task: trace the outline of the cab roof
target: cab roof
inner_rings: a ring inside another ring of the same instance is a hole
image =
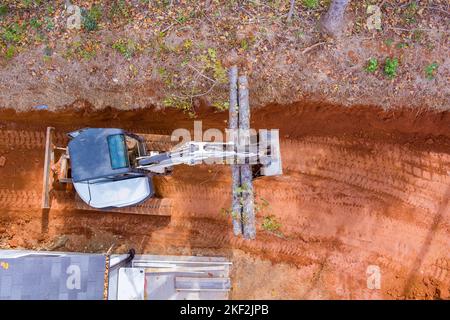
[[[130,172],[132,171],[129,163],[125,138],[125,131],[121,129],[111,128],[87,128],[77,131],[73,136],[68,145],[71,167],[72,181],[79,182],[100,178],[114,176]]]

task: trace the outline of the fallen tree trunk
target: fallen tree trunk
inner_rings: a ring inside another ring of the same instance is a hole
[[[241,164],[241,189],[242,193],[241,197],[242,205],[242,219],[243,235],[245,239],[255,239],[256,233],[254,207],[254,200],[252,178],[252,169],[250,164]],[[239,76],[239,86],[238,90],[239,96],[239,135],[240,143],[249,144],[250,142],[250,118],[249,95],[247,76]]]
[[[328,10],[321,18],[320,25],[322,32],[323,32],[333,37],[339,37],[342,33],[344,25],[344,14],[347,6],[350,0],[333,0],[330,5]]]
[[[238,78],[238,71],[237,66],[232,66],[229,71],[230,94],[229,117],[229,138],[237,144],[238,140],[237,130],[238,128],[238,84],[237,86]],[[241,194],[239,190],[241,185],[240,172],[240,165],[231,165],[232,179],[232,203],[231,210],[233,230],[234,235],[238,236],[238,235],[242,234],[242,223],[241,225],[242,209],[240,199]]]

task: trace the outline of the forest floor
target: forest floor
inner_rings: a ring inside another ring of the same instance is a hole
[[[449,3],[445,1],[352,1],[347,11],[348,24],[344,36],[337,40],[324,38],[319,31],[318,20],[328,6],[328,1],[297,1],[293,17],[290,22],[286,21],[290,1],[173,1],[172,5],[165,1],[127,1],[115,0],[102,5],[99,1],[72,1],[86,11],[81,30],[68,30],[66,25],[69,15],[60,2],[2,1],[10,4],[8,9],[0,9],[0,107],[9,107],[21,110],[44,104],[54,109],[73,104],[77,100],[89,101],[95,108],[113,107],[119,109],[139,108],[148,106],[173,107],[190,112],[202,100],[219,110],[226,109],[228,92],[226,72],[232,50],[238,54],[240,69],[248,75],[252,90],[250,98],[253,108],[273,103],[285,104],[303,100],[328,102],[345,106],[358,105],[374,105],[388,109],[398,107],[413,107],[422,110],[448,109],[450,96],[449,75]],[[366,24],[371,14],[367,13],[367,3],[382,4],[382,30],[368,31]],[[398,67],[390,65],[393,73],[384,73],[388,58],[398,60]]]
[[[405,299],[450,299],[450,114],[448,1],[352,1],[348,11],[348,29],[339,41],[322,37],[316,23],[330,2],[296,1],[295,14],[290,22],[285,21],[290,1],[176,1],[170,2],[112,1],[102,7],[99,1],[72,1],[87,10],[90,21],[80,30],[66,30],[67,14],[59,1],[2,1],[0,13],[0,248],[16,248],[94,252],[125,252],[132,246],[140,253],[219,255],[228,257],[233,263],[231,298],[242,299]],[[40,210],[45,128],[52,125],[59,135],[81,127],[119,127],[138,133],[170,134],[176,128],[192,128],[194,120],[202,120],[203,128],[226,128],[228,91],[226,72],[233,49],[237,53],[240,70],[250,78],[251,128],[280,128],[283,176],[255,180],[258,234],[254,242],[232,236],[230,216],[225,213],[230,204],[231,177],[228,167],[214,166],[177,167],[171,176],[154,180],[158,195],[172,200],[174,207],[171,217],[89,212],[55,206],[45,214]],[[382,31],[368,31],[366,26],[368,2],[382,5]],[[374,266],[381,271],[381,289],[369,288],[367,272]],[[399,60],[394,75],[385,70],[387,58]],[[53,112],[32,110],[45,104]]]

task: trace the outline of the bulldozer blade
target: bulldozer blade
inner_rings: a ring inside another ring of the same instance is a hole
[[[42,209],[50,209],[50,187],[52,183],[51,171],[51,167],[54,161],[54,157],[52,140],[52,136],[54,128],[52,127],[47,127],[46,136],[45,152],[44,167],[43,178],[42,201],[42,206],[41,204]]]

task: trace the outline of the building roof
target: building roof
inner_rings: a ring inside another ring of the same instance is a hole
[[[71,172],[73,181],[78,182],[126,173],[131,171],[129,164],[125,141],[119,136],[125,133],[122,129],[108,128],[87,128],[81,130],[79,134],[70,141],[68,146],[71,165]]]
[[[105,256],[100,254],[79,254],[10,250],[0,250],[0,300],[99,300],[103,299],[104,286]]]

